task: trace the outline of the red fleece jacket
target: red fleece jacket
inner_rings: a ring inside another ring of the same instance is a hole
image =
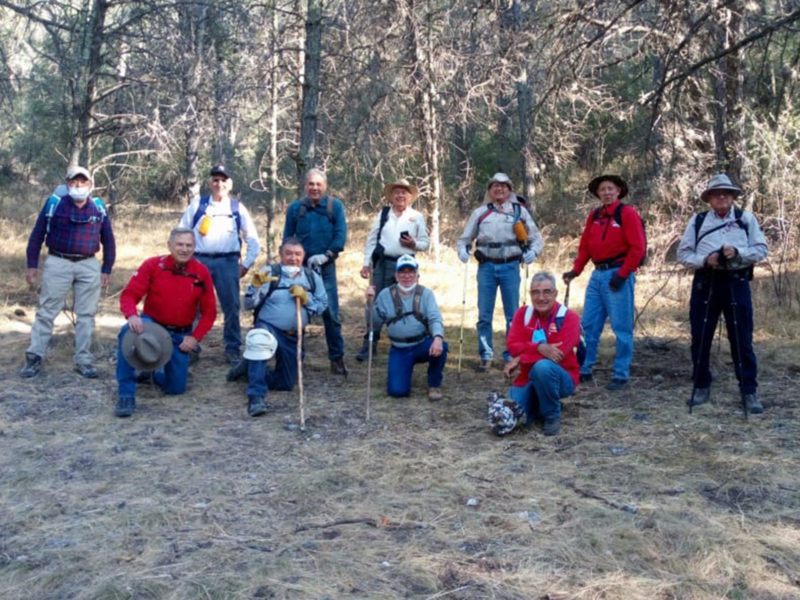
[[[572,269],[575,273],[580,274],[589,260],[596,262],[603,262],[624,257],[624,261],[617,273],[622,277],[627,277],[630,273],[635,272],[646,252],[646,242],[642,222],[635,208],[626,204],[621,211],[621,226],[616,223],[613,216],[619,201],[605,207],[601,205],[597,219],[594,218],[596,210],[592,210],[588,217],[581,237],[577,256]]]

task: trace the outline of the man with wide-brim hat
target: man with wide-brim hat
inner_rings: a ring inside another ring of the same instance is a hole
[[[372,281],[377,293],[395,282],[395,268],[398,258],[403,255],[414,255],[427,250],[430,244],[424,216],[410,206],[418,197],[419,189],[404,178],[384,185],[384,198],[387,205],[383,207],[376,217],[366,240],[364,262],[360,273],[363,279],[370,278],[370,268],[372,273]],[[357,361],[365,361],[368,356],[369,331],[366,331],[360,352],[356,356]],[[377,348],[380,329],[373,328],[373,354]]]
[[[187,388],[189,357],[213,325],[216,315],[216,305],[213,282],[209,270],[194,257],[195,237],[192,229],[179,227],[172,230],[167,245],[170,254],[150,258],[140,265],[120,295],[120,308],[127,321],[119,333],[116,375],[118,386],[118,401],[115,413],[117,417],[130,417],[135,410],[135,399],[137,376],[152,373],[152,380],[167,394],[182,394]],[[144,299],[142,312],[138,312],[137,305]]]
[[[719,173],[712,176],[700,196],[710,209],[696,214],[690,219],[677,250],[677,258],[680,263],[694,270],[690,307],[694,391],[687,403],[691,406],[701,405],[709,401],[712,376],[710,369],[710,350],[720,313],[724,313],[735,371],[739,384],[743,407],[750,413],[761,413],[764,409],[757,396],[757,363],[752,343],[753,315],[750,285],[754,264],[766,258],[768,251],[767,243],[754,213],[733,206],[734,199],[743,193],[742,189],[731,181],[727,174]]]
[[[581,273],[590,260],[595,265],[586,290],[582,320],[586,344],[586,358],[580,369],[580,381],[593,381],[593,367],[597,360],[599,341],[607,319],[616,338],[616,348],[611,379],[605,388],[614,391],[627,389],[633,352],[634,301],[635,273],[646,255],[646,243],[642,219],[634,207],[620,202],[628,193],[628,185],[619,175],[604,174],[592,179],[588,185],[588,191],[602,203],[590,212],[581,235],[577,256],[570,271],[564,273],[562,278],[568,284]]]
[[[531,264],[543,250],[543,240],[531,214],[513,191],[513,185],[509,175],[498,171],[488,180],[483,204],[472,212],[457,243],[459,260],[467,264],[472,241],[475,241],[475,257],[479,264],[477,275],[478,297],[478,320],[477,325],[479,362],[477,368],[478,372],[486,372],[490,367],[494,356],[493,333],[492,324],[498,287],[501,294],[507,334],[513,317],[519,305],[520,277],[520,264]],[[504,363],[512,359],[506,348],[503,352]]]

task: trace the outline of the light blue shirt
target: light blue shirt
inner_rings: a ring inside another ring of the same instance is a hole
[[[262,321],[284,331],[293,331],[298,329],[296,310],[296,301],[289,291],[290,286],[300,285],[308,291],[308,302],[301,310],[302,328],[307,325],[310,314],[320,314],[327,308],[328,302],[324,285],[319,275],[312,271],[311,275],[314,279],[314,291],[311,293],[311,284],[303,268],[295,277],[290,277],[282,270],[277,285],[260,308],[257,317],[257,321]],[[257,289],[253,286],[248,286],[245,296],[245,309],[251,310],[267,295],[272,284],[268,282]],[[272,274],[269,266],[261,270],[268,275]]]

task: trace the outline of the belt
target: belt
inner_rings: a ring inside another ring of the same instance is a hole
[[[197,257],[220,258],[232,257],[236,256],[236,257],[240,256],[240,251],[233,251],[232,252],[218,253],[203,253],[195,252],[194,256]]]
[[[492,249],[496,249],[504,247],[513,247],[518,245],[520,243],[515,240],[514,241],[500,242],[491,242],[476,244],[476,247],[486,247]]]
[[[496,258],[485,257],[479,262],[488,262],[496,264],[504,264],[512,262],[518,262],[521,260],[521,256],[512,257],[504,259]]]
[[[168,325],[154,321],[168,331],[174,333],[179,334],[183,334],[188,333],[192,331],[192,326],[176,326]]]
[[[431,336],[426,332],[415,336],[405,338],[393,337],[390,336],[390,341],[400,343],[414,343],[419,342]]]
[[[620,267],[623,265],[624,261],[622,260],[613,259],[613,260],[602,262],[597,262],[593,261],[596,270],[607,270]]]
[[[51,255],[74,262],[82,261],[93,257],[96,255],[92,254],[88,255],[72,254],[58,252],[50,249],[48,252]]]

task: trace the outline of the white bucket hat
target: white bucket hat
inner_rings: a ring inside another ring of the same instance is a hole
[[[242,357],[249,360],[268,360],[275,354],[278,344],[276,339],[267,329],[259,328],[253,328],[247,334],[245,340],[245,350]]]
[[[707,197],[710,192],[717,190],[723,190],[732,192],[735,197],[742,194],[743,190],[732,182],[728,175],[723,173],[718,173],[711,177],[707,184],[706,189],[701,194],[701,200],[708,202]]]
[[[501,183],[506,185],[509,189],[513,191],[513,185],[511,180],[509,176],[502,172],[497,172],[490,178],[487,184],[487,189],[491,187],[493,183]]]

